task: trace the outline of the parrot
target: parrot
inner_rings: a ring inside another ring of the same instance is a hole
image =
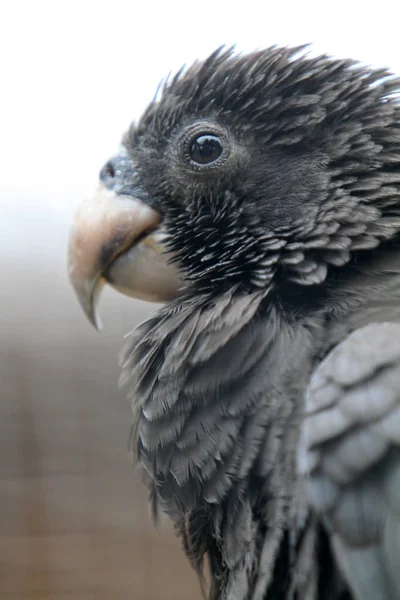
[[[312,54],[303,47],[271,47],[245,54],[224,46],[164,80],[139,120],[124,133],[119,151],[102,167],[96,192],[80,206],[71,227],[68,252],[68,275],[83,311],[94,326],[100,328],[97,304],[105,284],[130,297],[160,303],[153,315],[128,334],[121,358],[121,385],[126,386],[132,405],[133,449],[148,490],[154,518],[162,512],[171,519],[208,600],[399,600],[400,594],[400,80],[388,69],[367,67],[355,60]]]

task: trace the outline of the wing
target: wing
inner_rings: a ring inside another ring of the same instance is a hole
[[[400,598],[400,323],[375,323],[355,331],[332,351],[314,373],[306,396],[306,411],[299,453],[299,469],[307,477],[311,502],[320,513],[329,533],[336,559],[357,600],[395,600]]]

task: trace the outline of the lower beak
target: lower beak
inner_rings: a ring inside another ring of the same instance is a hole
[[[70,280],[85,314],[96,328],[101,329],[97,309],[98,299],[103,285],[107,282],[119,291],[133,297],[151,301],[164,302],[178,296],[181,292],[183,283],[178,270],[170,261],[171,257],[163,248],[163,240],[165,236],[162,231],[161,215],[145,203],[131,196],[119,195],[100,184],[94,197],[82,204],[77,213],[70,233],[68,253],[68,271]]]

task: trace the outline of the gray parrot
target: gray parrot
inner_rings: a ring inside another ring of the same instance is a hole
[[[400,82],[387,71],[364,68],[354,61],[308,56],[303,49],[273,48],[244,55],[223,48],[166,81],[137,124],[132,125],[123,138],[120,152],[103,167],[96,196],[82,205],[70,232],[69,275],[85,314],[98,327],[97,298],[104,282],[133,297],[165,303],[129,336],[122,358],[122,383],[129,387],[133,407],[135,451],[148,487],[155,517],[160,509],[172,518],[189,559],[199,575],[209,600],[295,599],[300,600],[395,600],[400,598],[400,103]]]

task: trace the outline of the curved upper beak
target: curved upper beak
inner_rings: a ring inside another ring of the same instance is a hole
[[[166,301],[179,295],[183,283],[178,270],[169,260],[170,256],[164,251],[163,245],[162,218],[159,212],[132,196],[118,193],[101,183],[93,198],[83,203],[78,210],[70,232],[68,254],[68,268],[69,278],[84,312],[94,326],[100,330],[100,324],[97,312],[97,303],[102,286],[107,282],[118,290],[133,297],[159,302]]]

